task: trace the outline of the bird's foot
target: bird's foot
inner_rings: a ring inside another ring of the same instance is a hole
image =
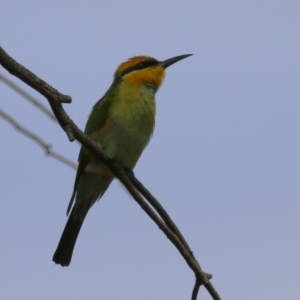
[[[126,173],[128,177],[135,177],[134,171],[130,168],[126,167],[124,167]]]

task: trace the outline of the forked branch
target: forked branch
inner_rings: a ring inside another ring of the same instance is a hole
[[[203,284],[214,300],[221,300],[217,292],[209,280],[212,276],[203,272],[199,264],[195,258],[190,248],[175,224],[161,205],[141,183],[133,176],[127,173],[121,164],[105,155],[99,144],[93,141],[80,130],[66,113],[62,106],[62,103],[71,103],[71,97],[62,94],[45,82],[23,66],[18,63],[13,59],[0,47],[0,63],[5,69],[40,93],[47,99],[52,110],[60,125],[67,135],[70,141],[77,140],[106,164],[127,189],[132,196],[141,207],[165,234],[178,250],[195,274],[196,280],[192,295],[192,300],[197,299],[199,287]],[[145,199],[151,204],[149,205],[145,200]],[[157,211],[155,212],[152,207]]]

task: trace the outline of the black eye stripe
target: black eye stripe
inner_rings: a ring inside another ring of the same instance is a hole
[[[133,66],[129,67],[122,72],[121,76],[123,76],[131,72],[136,70],[140,70],[148,67],[151,66],[157,65],[158,62],[154,61],[143,61],[145,62],[140,62]]]

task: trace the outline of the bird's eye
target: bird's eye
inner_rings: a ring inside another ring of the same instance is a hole
[[[141,68],[143,68],[145,66],[144,62],[140,62],[139,64],[138,62],[138,67]]]

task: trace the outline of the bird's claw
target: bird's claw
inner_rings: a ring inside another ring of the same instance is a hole
[[[134,171],[130,168],[126,167],[125,166],[125,171],[128,177],[135,177]]]

